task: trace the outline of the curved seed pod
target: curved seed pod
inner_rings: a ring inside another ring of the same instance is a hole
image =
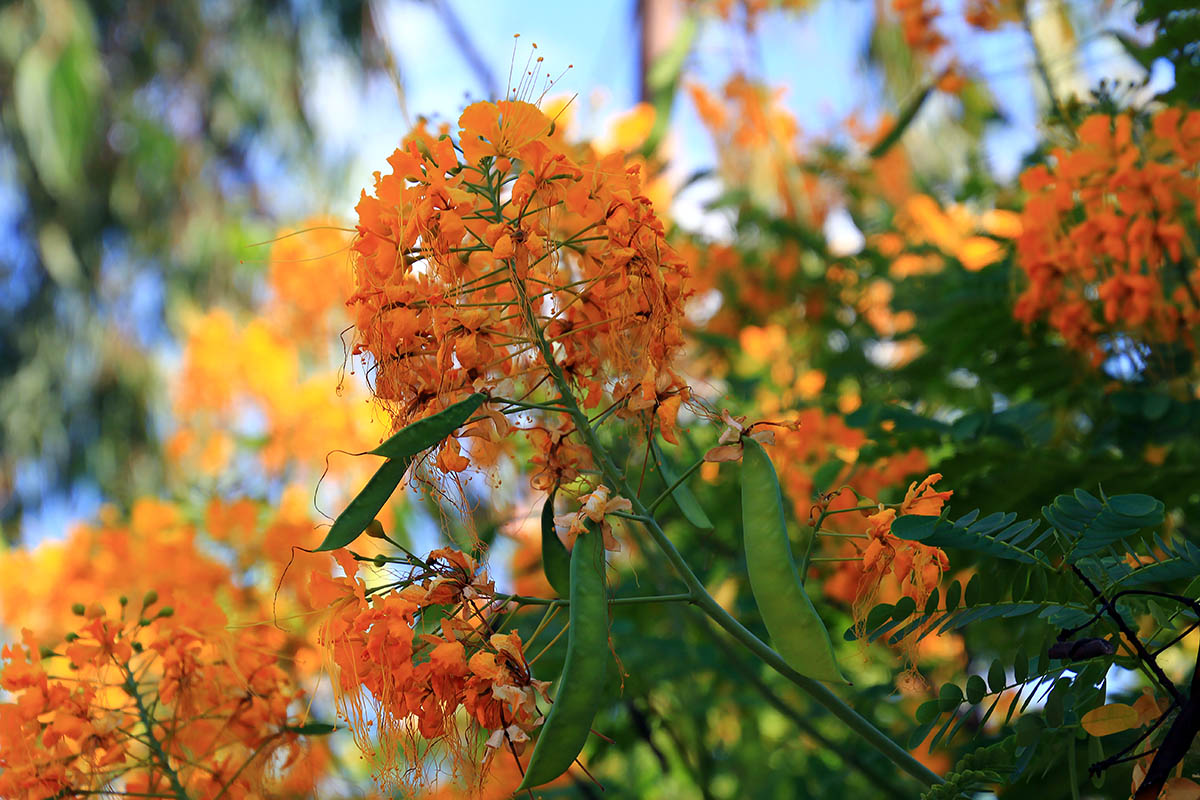
[[[475,393],[433,415],[410,424],[368,453],[388,458],[336,520],[315,552],[334,550],[351,544],[375,518],[397,487],[416,455],[440,442],[462,425],[488,399],[485,394]]]
[[[554,488],[546,500],[541,513],[542,559],[544,573],[551,586],[560,597],[568,597],[570,581],[570,555],[556,533],[554,521],[554,501],[558,487]]]
[[[787,535],[782,496],[776,473],[767,453],[757,441],[746,436],[743,440],[742,491],[744,542],[749,578],[755,600],[774,647],[793,669],[808,677],[831,682],[848,683],[837,664],[828,632],[802,585]]]
[[[594,716],[603,700],[609,660],[607,597],[605,587],[605,554],[601,532],[589,522],[588,531],[577,539],[570,558],[570,612],[566,658],[554,704],[542,727],[518,792],[551,781],[566,771],[578,756],[586,742]]]

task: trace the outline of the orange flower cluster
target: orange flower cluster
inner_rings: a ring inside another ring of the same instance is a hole
[[[334,554],[346,575],[339,578],[314,572],[309,582],[312,605],[331,609],[319,635],[328,653],[338,711],[348,722],[362,751],[378,755],[380,782],[397,782],[415,789],[435,783],[428,774],[426,742],[443,742],[452,759],[449,774],[480,783],[498,752],[519,756],[542,717],[535,702],[540,694],[545,700],[547,683],[533,678],[518,633],[492,633],[489,605],[494,586],[471,556],[449,548],[432,551],[426,559],[408,561],[410,572],[384,593],[373,592],[357,574],[357,562],[342,550]],[[483,744],[487,751],[479,773],[473,773],[482,730],[489,734]],[[456,714],[461,708],[470,722],[462,731]]]
[[[78,526],[63,542],[47,542],[32,550],[14,549],[0,554],[0,623],[14,630],[29,628],[38,640],[56,640],[72,630],[77,622],[71,608],[76,601],[115,603],[119,595],[137,596],[155,590],[164,603],[176,607],[176,623],[199,629],[223,626],[226,619],[219,603],[233,600],[228,591],[233,581],[230,569],[203,550],[196,527],[188,522],[179,507],[161,501],[145,499],[135,503],[130,520],[120,520],[112,509],[103,510],[98,523]]]
[[[688,388],[670,366],[683,341],[680,326],[687,293],[687,268],[665,240],[664,229],[643,191],[640,166],[628,166],[620,151],[599,157],[591,148],[565,142],[552,121],[534,104],[512,100],[470,105],[460,117],[459,144],[418,131],[389,158],[390,174],[377,174],[373,194],[363,194],[358,206],[358,235],[353,245],[356,290],[349,301],[357,327],[355,353],[365,355],[376,398],[390,411],[397,428],[424,417],[477,390],[512,398],[527,396],[551,378],[547,355],[585,398],[585,407],[596,408],[607,394],[640,402],[635,407],[670,431],[674,414],[657,412],[687,399]],[[466,436],[495,443],[508,432],[502,418],[469,427]],[[441,460],[442,470],[457,471],[476,460],[474,447],[468,455]],[[569,454],[562,448],[547,447],[543,459],[552,464]],[[553,445],[553,434],[539,440]]]
[[[1091,115],[1079,126],[1077,146],[1053,150],[1051,164],[1032,167],[1022,174],[1021,183],[1028,196],[1022,218],[1023,232],[1017,241],[1018,262],[1030,282],[1017,301],[1014,314],[1026,324],[1044,316],[1072,348],[1088,353],[1097,364],[1104,356],[1103,341],[1122,335],[1144,344],[1183,340],[1194,348],[1194,339],[1189,335],[1200,321],[1200,262],[1184,216],[1194,214],[1200,195],[1196,169],[1200,163],[1200,111],[1160,110],[1145,126],[1131,114]]]
[[[0,703],[0,796],[17,800],[99,793],[186,796],[211,800],[216,797],[251,798],[279,788],[304,753],[290,708],[303,697],[276,662],[277,630],[249,628],[233,634],[218,629],[201,632],[179,622],[170,606],[155,608],[157,594],[148,592],[137,614],[123,597],[119,616],[111,616],[99,605],[74,609],[84,620],[57,651],[43,650],[27,628],[23,644],[3,648],[0,687],[12,696],[12,702]],[[312,791],[309,785],[287,784],[289,790]]]
[[[224,310],[216,309],[189,319],[182,367],[174,382],[175,410],[182,424],[167,446],[175,461],[193,460],[203,474],[226,475],[238,447],[237,434],[242,433],[262,468],[276,475],[297,464],[310,468],[323,462],[332,441],[352,447],[376,442],[382,431],[354,407],[331,396],[340,382],[332,367],[314,373],[311,364],[331,361],[321,352],[298,346],[289,320],[272,314],[243,323]],[[258,412],[247,428],[246,413],[250,408]]]

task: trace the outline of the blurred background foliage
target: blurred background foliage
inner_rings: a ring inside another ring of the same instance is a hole
[[[242,264],[250,243],[273,232],[279,215],[319,203],[338,167],[313,154],[317,152],[302,84],[319,65],[310,43],[314,37],[350,53],[361,53],[366,20],[360,3],[83,2],[79,0],[8,3],[0,12],[0,168],[5,187],[0,282],[0,517],[6,537],[16,536],[23,511],[49,499],[84,490],[127,506],[135,496],[159,489],[163,466],[154,409],[163,391],[154,356],[170,346],[178,311],[183,304],[242,303],[254,295],[260,270]],[[290,203],[281,188],[304,185],[309,196]]]

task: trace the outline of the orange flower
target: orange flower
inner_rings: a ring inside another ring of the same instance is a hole
[[[532,143],[547,138],[552,130],[553,124],[537,106],[525,101],[475,102],[465,109],[459,119],[460,133],[460,144],[468,164],[474,165],[487,156],[524,159]]]

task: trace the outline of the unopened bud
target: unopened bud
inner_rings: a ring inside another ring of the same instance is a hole
[[[382,524],[376,519],[373,519],[367,526],[364,532],[368,536],[372,538],[383,539],[387,538]]]
[[[128,597],[122,594],[119,598],[119,604],[123,607],[128,604]]]
[[[386,555],[380,554],[374,557],[373,562],[376,567],[382,567],[388,563],[388,559]]]
[[[158,593],[154,590],[150,590],[144,595],[143,602],[143,608],[149,607],[158,601]]]
[[[170,606],[162,607],[156,616],[164,618],[172,617],[174,613],[174,608]]]
[[[76,603],[71,606],[72,613],[78,616],[83,616],[86,612],[85,606],[81,603]]]

